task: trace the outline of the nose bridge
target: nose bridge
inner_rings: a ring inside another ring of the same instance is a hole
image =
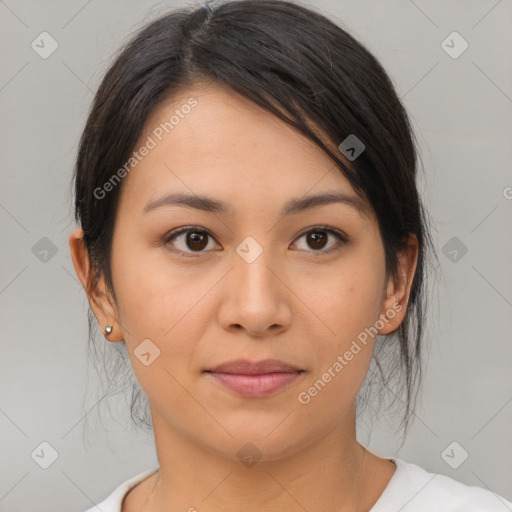
[[[236,282],[240,287],[244,287],[240,291],[243,297],[248,300],[256,300],[264,298],[267,302],[272,301],[278,287],[275,282],[276,278],[269,268],[272,268],[272,261],[274,261],[272,249],[259,243],[254,236],[248,236],[237,246],[235,259],[234,263],[235,267],[235,276]],[[259,297],[263,294],[266,297]]]
[[[276,276],[276,267],[274,255],[270,248],[266,248],[253,237],[249,236],[236,247],[236,252],[233,256],[233,270],[227,283],[228,288],[224,296],[223,304],[219,313],[219,320],[225,329],[235,326],[244,328],[252,335],[263,335],[268,328],[276,325],[282,327],[289,324],[291,315],[287,302],[284,285]]]

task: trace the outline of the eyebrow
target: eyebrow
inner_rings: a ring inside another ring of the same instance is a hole
[[[335,203],[345,204],[353,208],[362,216],[368,216],[368,208],[360,197],[343,193],[337,192],[326,192],[289,200],[284,206],[281,213],[282,216],[293,214],[297,214],[317,207]],[[149,201],[144,207],[143,212],[146,213],[165,206],[180,205],[207,212],[232,215],[232,210],[229,204],[203,195],[180,193],[171,193],[154,200]]]

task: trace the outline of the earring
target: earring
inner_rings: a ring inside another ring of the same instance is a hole
[[[108,326],[105,328],[105,332],[108,336],[109,333],[110,335],[113,329],[113,326]]]

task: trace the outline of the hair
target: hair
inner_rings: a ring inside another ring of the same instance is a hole
[[[190,87],[211,82],[227,87],[275,115],[309,138],[329,156],[335,166],[349,181],[356,193],[371,205],[376,215],[384,247],[387,275],[396,277],[400,269],[398,255],[410,233],[416,235],[419,251],[406,314],[398,329],[386,337],[379,337],[368,374],[358,399],[378,381],[379,393],[389,392],[403,414],[400,426],[405,436],[415,407],[421,382],[426,308],[425,279],[429,253],[437,259],[429,232],[429,222],[417,189],[417,143],[406,111],[395,91],[392,82],[375,56],[346,31],[322,14],[300,3],[280,0],[238,0],[219,3],[207,2],[167,13],[143,27],[121,48],[98,88],[81,138],[74,173],[75,219],[84,231],[83,240],[93,270],[89,286],[95,286],[102,275],[109,292],[115,300],[110,258],[115,217],[122,183],[110,190],[107,201],[95,198],[94,190],[102,186],[128,161],[149,116],[165,100]],[[148,401],[133,375],[124,342],[95,344],[96,323],[90,308],[88,314],[90,351],[102,365],[111,389],[120,376],[120,389],[132,386],[131,418],[136,425],[151,429]],[[364,143],[365,150],[347,167],[338,146],[351,133]]]

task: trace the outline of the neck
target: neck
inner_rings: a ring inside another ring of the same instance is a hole
[[[316,510],[350,512],[369,510],[391,477],[395,467],[392,463],[379,458],[363,448],[356,440],[354,422],[340,423],[324,437],[298,450],[292,450],[287,454],[276,454],[273,460],[262,459],[253,464],[249,462],[243,463],[235,456],[231,458],[199,445],[170,427],[156,411],[152,411],[155,439],[160,469],[151,486],[147,488],[141,504],[143,512],[151,510],[171,511],[177,510],[207,512],[222,510],[227,512],[243,510],[250,512],[265,510],[269,512],[285,510],[293,511]],[[383,474],[384,462],[387,473]]]

